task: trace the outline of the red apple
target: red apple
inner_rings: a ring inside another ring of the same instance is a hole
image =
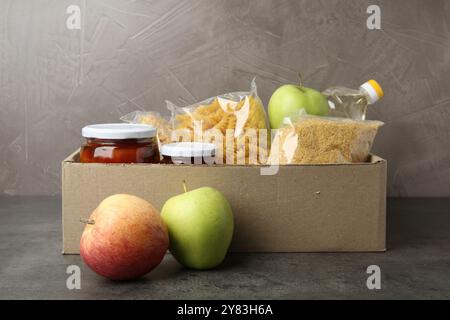
[[[115,280],[121,280],[134,279],[142,276],[154,269],[162,260],[169,246],[168,231],[158,211],[148,202],[138,197],[124,194],[116,194],[103,200],[94,211],[88,220],[80,242],[80,254],[87,265],[95,272],[104,277]]]

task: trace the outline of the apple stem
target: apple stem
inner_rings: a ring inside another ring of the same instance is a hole
[[[185,194],[187,191],[187,187],[186,182],[184,179],[182,182],[183,187]]]
[[[299,89],[303,92],[304,92],[303,87],[302,89],[303,85],[303,78],[301,73],[299,72],[298,71],[299,85],[300,88]]]
[[[95,221],[92,219],[80,218],[80,222],[85,223],[83,224],[88,224],[92,225],[95,224]]]

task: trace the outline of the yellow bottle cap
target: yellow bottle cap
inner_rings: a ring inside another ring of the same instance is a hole
[[[384,95],[384,93],[381,87],[378,82],[372,79],[373,80],[369,80],[368,83],[374,88],[377,93],[377,96],[378,94],[379,98],[382,98]]]
[[[379,100],[380,99],[384,96],[384,93],[381,87],[378,83],[378,82],[372,79],[360,86],[360,89],[364,90],[366,92],[369,99],[368,103],[372,104]]]

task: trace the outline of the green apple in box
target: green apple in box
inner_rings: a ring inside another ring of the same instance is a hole
[[[218,190],[208,187],[202,187],[170,198],[164,205],[161,211],[162,218],[168,228],[170,243],[170,250],[172,254],[178,262],[187,267],[197,269],[208,269],[216,267],[223,261],[231,242],[234,226],[232,210],[227,200]]]
[[[324,116],[328,115],[329,110],[328,103],[324,95],[318,91],[310,88],[305,87],[302,85],[287,84],[278,88],[272,95],[269,101],[268,108],[268,112],[271,128],[275,129],[280,128],[283,124],[283,119],[286,117],[293,119],[303,110],[308,114],[313,115]]]

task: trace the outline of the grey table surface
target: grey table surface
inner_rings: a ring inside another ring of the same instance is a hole
[[[86,267],[78,255],[65,256],[61,254],[61,202],[59,197],[0,197],[0,299],[227,299],[382,299],[450,299],[450,199],[388,199],[388,251],[383,253],[308,253],[230,254],[220,268],[208,271],[194,271],[183,268],[168,254],[159,267],[140,280],[128,282],[115,282],[99,277]],[[71,265],[78,265],[81,269],[81,290],[70,290],[66,288],[67,268]],[[366,270],[369,265],[378,265],[381,270],[381,290],[369,290],[366,285],[367,275]]]

